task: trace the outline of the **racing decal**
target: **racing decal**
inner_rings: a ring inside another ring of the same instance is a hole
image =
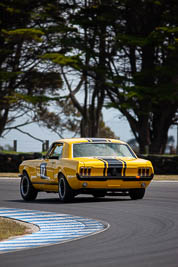
[[[109,176],[122,176],[122,173],[123,165],[122,161],[116,159],[112,159],[104,158],[102,159],[104,160],[108,163],[108,167],[107,174]]]
[[[123,176],[126,176],[126,170],[127,166],[126,161],[120,159],[120,161],[122,161],[124,165],[123,170]]]
[[[106,139],[94,138],[90,138],[86,140],[88,140],[88,142],[97,143],[106,143],[110,140]]]
[[[40,168],[40,177],[43,179],[47,179],[48,178],[47,175],[47,168],[46,167],[47,163],[41,163]]]
[[[107,176],[125,176],[126,169],[127,165],[126,167],[126,162],[123,160],[117,159],[101,158],[97,158],[108,163],[108,167]],[[106,171],[105,172],[106,174]]]
[[[106,176],[107,165],[105,160],[102,158],[98,158],[98,157],[96,158],[104,163],[103,176]]]
[[[103,175],[104,177],[109,176],[115,176],[119,177],[124,176],[125,178],[126,174],[126,171],[127,165],[125,161],[121,159],[111,158],[96,157],[96,158],[104,163]]]

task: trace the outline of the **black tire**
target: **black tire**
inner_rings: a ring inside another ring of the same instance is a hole
[[[129,193],[131,199],[133,200],[142,199],[144,197],[145,193],[145,189],[143,188],[139,189],[131,189]]]
[[[103,197],[105,197],[106,193],[105,191],[96,191],[91,194],[96,198]]]
[[[72,189],[70,187],[66,179],[63,175],[60,175],[58,183],[58,188],[59,198],[61,202],[68,202],[72,201],[74,197],[74,193]]]
[[[21,179],[20,186],[20,191],[22,198],[26,201],[31,201],[36,199],[38,192],[33,186],[27,174],[24,173]]]

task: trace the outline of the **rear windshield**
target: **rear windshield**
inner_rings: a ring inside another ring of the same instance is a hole
[[[80,143],[78,144],[73,144],[73,157],[84,157],[107,156],[130,157],[135,158],[135,156],[132,150],[126,144],[112,143]]]

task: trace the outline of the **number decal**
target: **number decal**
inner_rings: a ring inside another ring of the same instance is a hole
[[[46,163],[42,163],[40,166],[40,177],[43,179],[47,179],[48,178],[47,175],[47,171],[46,166],[47,164]]]

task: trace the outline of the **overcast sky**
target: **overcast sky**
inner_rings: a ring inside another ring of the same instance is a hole
[[[120,137],[120,139],[124,141],[128,141],[129,139],[133,138],[131,131],[126,119],[122,117],[121,116],[118,111],[117,111],[113,109],[107,109],[109,110],[104,109],[103,112],[104,116],[104,120],[106,124],[106,126],[109,126],[114,132],[116,136]],[[41,146],[42,148],[41,142],[37,141],[33,139],[28,136],[21,133],[16,130],[12,130],[5,138],[0,138],[0,143],[3,147],[6,144],[13,145],[13,140],[17,140],[17,150],[20,152],[41,152]],[[42,127],[40,127],[36,124],[31,124],[33,125],[26,126],[22,128],[24,131],[28,132],[38,138],[45,140],[49,140],[50,143],[58,139],[60,139],[57,134],[52,133],[51,131],[46,128]],[[63,137],[71,137],[72,135],[71,134],[67,134]]]

